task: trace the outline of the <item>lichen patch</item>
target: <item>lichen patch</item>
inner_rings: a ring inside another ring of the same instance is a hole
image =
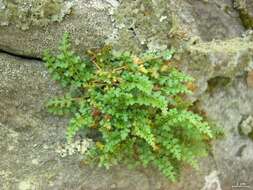
[[[8,25],[13,24],[17,27],[23,30],[28,30],[32,26],[45,26],[53,22],[61,22],[65,15],[69,14],[73,5],[75,1],[71,0],[39,0],[41,1],[34,0],[18,0],[14,1],[4,0],[0,0],[0,26],[4,26]]]

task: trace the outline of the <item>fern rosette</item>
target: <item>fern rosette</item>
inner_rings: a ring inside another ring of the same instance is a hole
[[[188,87],[188,83],[192,83],[193,79],[182,72],[171,61],[174,51],[170,50],[158,53],[151,52],[143,54],[138,57],[127,52],[121,53],[115,52],[109,47],[105,47],[99,50],[90,51],[82,58],[76,55],[71,49],[69,40],[69,36],[66,33],[60,47],[60,54],[56,56],[46,53],[44,59],[47,67],[53,78],[61,83],[64,87],[68,89],[68,93],[63,97],[56,98],[48,102],[49,111],[55,114],[70,114],[72,118],[69,123],[67,131],[67,137],[68,141],[72,140],[78,131],[82,129],[87,130],[95,130],[101,135],[96,141],[95,146],[91,148],[87,154],[88,160],[93,161],[107,168],[116,164],[121,164],[151,166],[157,167],[165,176],[174,181],[180,173],[180,170],[184,164],[190,164],[195,167],[197,166],[197,158],[207,154],[208,146],[208,141],[213,138],[213,133],[210,126],[204,121],[202,117],[192,112],[189,108],[190,104],[186,101],[184,96],[191,93]]]

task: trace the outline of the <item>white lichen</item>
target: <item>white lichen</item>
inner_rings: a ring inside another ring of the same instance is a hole
[[[82,154],[82,155],[86,153],[89,148],[93,145],[93,141],[91,139],[85,138],[86,139],[77,140],[73,142],[64,144],[57,147],[56,152],[62,157],[70,156],[76,154]]]
[[[33,186],[31,181],[21,181],[18,186],[18,189],[21,190],[30,190],[35,189],[34,186]]]
[[[206,176],[205,179],[205,184],[203,188],[200,190],[222,190],[221,188],[220,181],[218,175],[219,173],[216,171],[214,171],[209,174],[211,175]]]
[[[167,19],[167,16],[161,16],[159,21],[162,22]]]
[[[65,15],[69,14],[71,11],[71,9],[75,2],[74,0],[43,0],[39,1],[35,0],[18,0],[14,2],[6,0],[0,0],[0,25],[3,26],[7,25],[12,24],[19,28],[23,30],[28,30],[32,26],[45,26],[53,22],[60,22],[64,19]]]
[[[248,135],[253,131],[253,118],[252,116],[248,116],[241,124],[240,127],[242,134],[247,136]]]
[[[6,7],[2,0],[0,0],[0,10],[4,10]]]

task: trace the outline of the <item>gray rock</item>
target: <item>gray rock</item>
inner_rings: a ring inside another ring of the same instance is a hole
[[[238,14],[233,8],[232,3],[228,0],[224,1],[174,0],[145,1],[139,0],[135,1],[129,0],[119,1],[92,0],[66,1],[60,0],[57,9],[50,15],[44,14],[45,10],[45,6],[38,5],[35,0],[29,0],[31,6],[23,11],[14,11],[14,22],[9,19],[13,17],[7,15],[11,10],[6,1],[2,1],[6,7],[2,10],[0,8],[0,22],[2,25],[0,28],[0,49],[11,53],[33,57],[41,57],[44,50],[49,49],[55,50],[57,46],[62,33],[66,31],[70,33],[72,38],[75,49],[82,53],[86,49],[101,47],[104,43],[111,44],[117,49],[139,52],[145,49],[164,49],[171,46],[180,46],[181,42],[188,39],[193,36],[198,36],[205,41],[210,41],[213,39],[225,39],[240,36],[244,29],[239,18]],[[22,10],[23,6],[23,0],[18,0],[19,4],[14,6],[14,10]],[[30,11],[34,15],[41,13],[40,17],[26,15]],[[51,5],[49,0],[42,0],[47,6]]]
[[[252,55],[253,57],[253,42],[250,36],[243,38],[236,38],[228,40],[218,40],[210,42],[194,42],[190,43],[183,48],[182,52],[177,59],[182,64],[180,64],[183,69],[194,77],[197,80],[195,81],[197,88],[194,95],[198,97],[207,90],[210,92],[215,88],[228,85],[236,76],[240,76],[244,75],[247,70],[252,70],[253,62]]]
[[[12,24],[23,30],[27,30],[31,26],[45,26],[50,23],[55,22],[61,22],[65,15],[69,14],[73,5],[74,1],[70,0],[57,0],[59,1],[51,0],[44,0],[40,1],[32,0],[16,0],[15,2],[7,0],[1,0],[0,5],[0,26],[8,25]]]
[[[64,32],[69,32],[73,40],[73,44],[76,49],[81,53],[87,48],[94,48],[102,46],[103,43],[108,35],[112,33],[112,28],[110,16],[105,13],[108,12],[104,9],[109,5],[104,3],[101,4],[100,1],[94,0],[80,0],[74,2],[72,10],[69,15],[66,15],[62,21],[47,21],[43,28],[43,26],[38,26],[34,24],[26,23],[20,23],[20,25],[25,27],[26,31],[21,29],[12,23],[8,23],[7,26],[0,26],[0,49],[9,52],[19,55],[27,56],[32,57],[41,57],[45,49],[51,49],[56,50]],[[9,19],[3,19],[2,22],[7,22]]]
[[[252,174],[253,166],[252,152],[253,146],[253,141],[248,137],[240,134],[239,127],[243,118],[248,115],[251,115],[253,111],[253,89],[247,87],[244,77],[237,77],[229,87],[221,87],[217,89],[211,94],[203,95],[200,101],[201,107],[206,113],[211,121],[215,121],[216,124],[224,129],[225,137],[215,143],[213,155],[217,166],[217,171],[221,174],[219,175],[222,189],[231,189],[231,186],[236,186],[241,183],[241,184],[245,183],[247,186],[251,186],[247,189],[253,188],[253,178]]]
[[[182,42],[194,36],[197,36],[204,41],[210,41],[214,39],[225,39],[242,36],[241,35],[244,29],[238,14],[233,8],[233,4],[230,0],[216,1],[183,0],[175,0],[143,1],[139,0],[135,1],[125,0],[114,11],[113,17],[114,19],[114,38],[107,40],[117,48],[140,52],[143,49],[163,49],[172,46],[181,46]]]
[[[192,33],[192,35],[200,36],[202,40],[206,41],[210,41],[214,39],[224,39],[236,37],[240,36],[244,29],[241,24],[238,13],[233,9],[233,5],[231,0],[179,0],[181,1],[176,0],[174,1],[172,0],[170,4],[176,8],[173,8],[176,15],[178,15],[179,19],[184,26],[186,31]]]

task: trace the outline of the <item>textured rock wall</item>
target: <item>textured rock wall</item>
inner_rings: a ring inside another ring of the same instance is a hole
[[[244,184],[253,188],[252,166],[253,158],[253,121],[253,40],[251,32],[245,32],[248,25],[252,20],[253,10],[251,1],[223,0],[155,0],[150,1],[136,0],[92,0],[66,1],[60,0],[28,1],[18,0],[14,1],[0,0],[0,51],[6,52],[0,54],[0,189],[7,190],[53,190],[57,189],[76,190],[169,190],[231,190],[233,185]],[[44,103],[48,98],[61,93],[59,86],[51,80],[40,59],[44,50],[48,48],[55,50],[64,31],[70,32],[75,49],[81,53],[88,48],[100,47],[104,44],[111,44],[118,49],[138,52],[149,49],[164,49],[172,46],[178,48],[177,60],[184,70],[196,78],[197,87],[192,99],[211,121],[217,124],[225,130],[225,138],[218,140],[214,143],[214,149],[209,157],[201,161],[200,168],[198,172],[186,167],[182,176],[182,180],[175,184],[171,184],[155,171],[142,169],[131,171],[121,167],[115,168],[109,171],[85,166],[79,153],[63,157],[58,153],[65,145],[65,128],[69,118],[59,118],[49,115],[44,108]],[[51,6],[56,7],[47,12]],[[245,12],[249,17],[245,20]]]
[[[33,57],[41,57],[44,49],[49,48],[56,49],[60,37],[64,31],[70,32],[76,49],[81,52],[86,48],[91,48],[98,47],[105,43],[113,44],[117,48],[139,52],[148,49],[164,49],[171,46],[179,46],[182,40],[188,40],[193,37],[196,36],[205,41],[210,41],[213,39],[225,39],[235,37],[239,37],[244,30],[238,13],[233,9],[233,5],[231,1],[202,1],[196,0],[192,1],[182,0],[164,0],[148,1],[138,0],[134,1],[130,0],[126,0],[118,2],[117,0],[90,0],[68,1],[52,1],[47,0],[41,2],[58,2],[59,6],[68,7],[72,11],[54,22],[51,17],[45,21],[44,27],[37,27],[46,18],[42,17],[37,21],[33,21],[33,16],[38,10],[43,12],[44,6],[33,3],[38,1],[29,0],[31,8],[29,10],[31,15],[22,22],[23,14],[17,13],[22,18],[16,19],[18,17],[13,14],[15,22],[9,22],[9,16],[6,18],[0,16],[0,23],[8,22],[7,26],[0,27],[0,49],[13,53]],[[8,5],[2,0],[0,11],[0,15],[8,11]],[[24,1],[18,1],[16,8],[25,6]],[[26,30],[21,30],[24,26]]]
[[[56,50],[59,41],[65,31],[71,33],[75,47],[81,52],[87,48],[92,48],[101,46],[107,37],[112,33],[113,29],[110,17],[107,13],[109,8],[107,3],[103,2],[97,2],[84,0],[80,0],[75,2],[72,6],[73,6],[71,14],[66,16],[63,21],[55,22],[50,21],[43,27],[34,25],[34,24],[29,25],[29,29],[23,30],[17,27],[15,23],[10,23],[6,26],[0,26],[0,49],[5,51],[19,55],[33,57],[41,58],[44,50],[49,48]],[[29,22],[29,19],[25,19],[25,22]],[[3,18],[0,18],[0,21],[5,22],[5,20],[1,20]]]
[[[253,110],[253,89],[248,87],[245,82],[245,77],[234,78],[234,82],[228,86],[223,86],[218,89],[216,89],[210,94],[205,94],[200,100],[203,109],[208,113],[209,117],[215,121],[218,125],[223,126],[226,135],[224,139],[216,142],[213,154],[216,165],[220,174],[221,185],[222,189],[231,189],[232,185],[236,186],[240,183],[245,183],[251,187],[247,189],[252,189],[253,180],[252,176],[253,166],[252,152],[253,148],[252,138],[244,134],[240,133],[241,123],[249,117],[252,116]],[[250,122],[249,125],[253,126]]]
[[[3,26],[7,26],[11,24],[23,30],[28,30],[30,26],[45,26],[51,23],[51,22],[62,21],[65,15],[70,13],[72,5],[73,5],[73,1],[53,0],[44,0],[40,1],[32,0],[19,0],[13,1],[5,0],[0,1],[1,8],[0,16],[1,20],[0,25]]]

